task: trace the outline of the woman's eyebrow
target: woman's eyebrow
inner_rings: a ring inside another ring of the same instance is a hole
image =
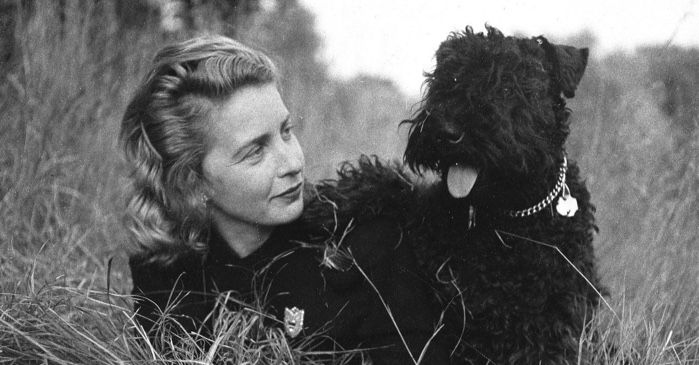
[[[234,155],[236,156],[246,149],[252,145],[259,145],[266,144],[271,138],[271,133],[266,133],[252,139],[247,142],[244,142],[242,146],[235,151]],[[290,118],[290,114],[287,114],[283,120],[281,124],[282,128],[289,124]]]
[[[234,155],[238,155],[242,152],[246,150],[249,146],[256,145],[264,145],[270,140],[271,136],[269,133],[266,133],[254,138],[249,141],[244,143],[241,147],[237,149]]]
[[[290,119],[290,114],[287,114],[285,118],[283,120],[281,124],[282,128],[286,126],[288,123],[289,125]]]

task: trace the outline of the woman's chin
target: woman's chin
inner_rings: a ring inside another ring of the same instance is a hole
[[[274,218],[275,223],[280,224],[286,224],[291,222],[295,220],[300,217],[303,211],[304,205],[302,196],[299,196],[299,198],[289,203],[282,207],[279,207],[275,213]]]
[[[295,220],[301,216],[304,208],[304,202],[302,196],[299,199],[293,203],[292,204],[289,208],[293,210],[290,212],[291,216],[289,222]]]

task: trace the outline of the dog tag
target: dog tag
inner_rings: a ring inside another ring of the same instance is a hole
[[[559,215],[566,217],[573,217],[577,211],[578,207],[577,200],[571,196],[569,189],[565,183],[563,189],[562,196],[557,200],[556,209]]]

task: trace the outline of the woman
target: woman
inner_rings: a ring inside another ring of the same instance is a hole
[[[328,246],[313,243],[323,243],[312,223],[300,219],[304,206],[304,156],[293,132],[292,121],[278,91],[278,74],[268,56],[225,37],[207,35],[167,47],[157,54],[152,68],[128,106],[122,124],[121,136],[128,161],[132,164],[134,191],[129,204],[129,228],[141,249],[130,257],[138,322],[151,334],[160,312],[169,306],[184,330],[211,332],[211,313],[219,293],[232,293],[238,301],[251,302],[264,292],[264,310],[282,325],[290,339],[322,332],[345,349],[365,348],[375,364],[406,364],[417,358],[435,329],[437,313],[428,306],[426,291],[417,279],[414,258],[399,242],[400,232],[385,221],[348,233],[341,246],[354,257],[349,265],[327,259]],[[425,363],[442,363],[445,355],[437,345],[430,345]]]

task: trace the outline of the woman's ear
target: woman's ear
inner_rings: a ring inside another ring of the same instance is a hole
[[[209,183],[204,176],[200,176],[197,189],[197,193],[201,202],[203,206],[207,207],[213,195],[213,191]]]

